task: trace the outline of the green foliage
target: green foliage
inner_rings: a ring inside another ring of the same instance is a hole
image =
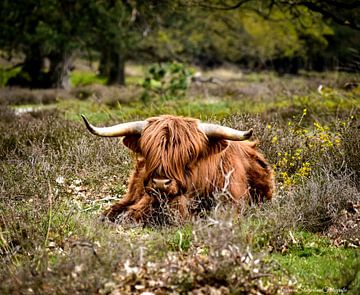
[[[0,67],[0,87],[4,87],[10,78],[15,76],[19,73],[20,69],[21,68],[15,68],[10,70],[5,68]]]
[[[150,4],[139,1],[134,1],[127,3],[120,1],[107,2],[99,1],[74,2],[70,1],[50,1],[46,0],[36,1],[31,1],[24,2],[2,1],[0,5],[0,48],[11,57],[16,52],[24,55],[25,59],[18,77],[12,81],[15,85],[45,88],[56,87],[65,87],[68,71],[76,51],[86,51],[97,50],[105,59],[100,61],[111,68],[107,75],[113,75],[112,71],[115,69],[115,73],[120,66],[119,55],[123,62],[127,57],[129,52],[135,48],[141,36],[142,20],[137,17],[139,12],[150,17],[153,12]],[[43,62],[46,57],[50,63],[49,68],[43,69]]]
[[[80,2],[48,0],[22,2],[5,0],[0,3],[0,48],[7,57],[25,57],[20,71],[11,84],[36,88],[67,87],[68,71],[75,55],[86,52],[99,58],[99,71],[109,84],[124,84],[124,65],[129,59],[141,61],[145,59],[166,61],[173,60],[189,61],[204,66],[215,66],[229,61],[250,68],[260,68],[269,67],[281,72],[288,71],[296,74],[301,66],[305,66],[310,69],[321,70],[328,66],[333,68],[338,65],[334,60],[339,60],[341,68],[352,71],[357,70],[359,50],[358,36],[350,30],[324,22],[322,15],[312,12],[317,4],[312,0],[310,5],[295,3],[293,8],[289,3],[277,1],[266,1],[261,4],[251,1],[244,2],[240,9],[220,10],[210,10],[200,6],[179,5],[178,1],[158,1],[155,6],[152,1],[93,1]],[[145,101],[152,94],[166,100],[174,96],[182,96],[187,83],[182,76],[188,76],[186,70],[175,80],[166,85],[159,80],[162,70],[174,74],[174,65],[161,70],[154,68],[143,83]],[[346,19],[354,19],[359,13],[347,10],[339,12]],[[84,79],[78,82],[75,78],[74,85],[91,83],[92,79]],[[43,68],[45,59],[50,62],[49,67]],[[321,9],[333,7],[320,4]],[[354,24],[346,20],[345,24]]]
[[[25,58],[18,76],[13,80],[15,85],[26,86],[30,86],[39,88],[60,87],[66,77],[69,62],[75,49],[82,48],[84,43],[86,43],[91,34],[89,28],[91,24],[91,18],[88,18],[87,13],[89,7],[87,4],[78,2],[77,3],[57,1],[41,0],[43,1],[27,1],[26,3],[10,1],[2,1],[0,8],[1,13],[0,18],[0,47],[7,52],[10,56],[14,53],[19,53],[24,54]],[[48,69],[43,68],[43,61],[47,57],[51,64]]]
[[[188,225],[183,227],[176,230],[173,230],[170,232],[165,233],[165,236],[167,236],[168,243],[170,250],[175,251],[186,251],[191,247],[193,236],[192,229],[192,225]]]
[[[175,62],[170,63],[155,65],[151,66],[148,71],[143,82],[142,81],[143,93],[140,99],[144,102],[148,102],[152,100],[158,100],[162,101],[173,100],[184,98],[187,89],[189,85],[189,81],[192,71],[188,69],[187,65]]]
[[[309,55],[318,53],[328,46],[327,36],[334,34],[332,28],[323,22],[320,16],[309,12],[306,8],[299,8],[299,18],[291,18],[291,12],[276,6],[269,11],[267,17],[257,11],[260,7],[255,3],[248,3],[244,8],[224,11],[220,10],[208,10],[194,7],[180,9],[176,12],[163,19],[163,24],[154,34],[149,36],[149,41],[144,40],[145,46],[148,41],[151,47],[155,46],[156,51],[161,58],[166,58],[179,55],[183,59],[198,63],[205,66],[212,66],[227,62],[235,62],[251,68],[268,65],[272,62],[287,58],[289,62],[293,58],[302,58],[306,64]]]

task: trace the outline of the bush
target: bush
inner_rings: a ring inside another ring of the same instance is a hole
[[[276,177],[277,191],[273,202],[265,213],[271,215],[260,217],[264,220],[273,220],[272,229],[275,237],[285,229],[301,229],[313,232],[326,231],[329,226],[333,224],[340,213],[350,203],[356,204],[360,202],[360,195],[357,178],[359,171],[357,158],[360,156],[358,147],[359,143],[358,129],[353,123],[355,119],[351,116],[346,119],[335,119],[326,123],[321,123],[309,120],[306,124],[302,123],[307,115],[306,109],[300,116],[284,122],[278,121],[266,122],[257,117],[235,115],[223,120],[223,124],[242,130],[253,128],[255,136],[260,142],[259,146],[264,152],[269,161],[273,166]]]
[[[190,70],[186,68],[186,66],[180,63],[174,62],[172,63],[156,65],[150,67],[143,82],[142,81],[143,93],[140,99],[144,102],[147,102],[151,100],[159,100],[163,101],[176,99],[183,98],[189,85],[189,77],[193,74]]]

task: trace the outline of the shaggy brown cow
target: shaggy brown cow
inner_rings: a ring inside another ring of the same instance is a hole
[[[251,198],[258,200],[271,199],[273,188],[273,175],[270,166],[262,155],[256,149],[256,142],[243,141],[251,138],[252,130],[240,131],[214,124],[202,123],[196,119],[165,115],[141,121],[120,124],[115,126],[98,128],[93,126],[83,117],[86,125],[90,132],[96,135],[108,137],[124,137],[123,142],[126,146],[136,153],[137,161],[129,183],[128,191],[125,197],[105,211],[104,215],[114,221],[120,214],[125,212],[137,221],[144,221],[153,211],[160,198],[177,209],[183,219],[192,213],[189,207],[190,202],[195,199],[205,201],[216,192],[225,188],[235,203]]]

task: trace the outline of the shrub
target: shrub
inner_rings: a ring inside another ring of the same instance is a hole
[[[146,76],[143,82],[142,81],[143,93],[140,99],[144,102],[151,100],[155,100],[159,99],[162,101],[183,98],[189,85],[189,77],[193,74],[190,70],[186,68],[186,66],[180,63],[174,62],[171,63],[156,65],[150,67]]]
[[[270,214],[264,217],[261,210],[255,214],[260,214],[260,219],[269,221],[273,232],[270,236],[275,237],[282,234],[284,229],[301,229],[315,232],[324,231],[335,222],[338,214],[351,203],[358,204],[360,200],[357,177],[359,171],[357,158],[359,151],[358,147],[359,141],[358,130],[353,123],[353,118],[345,119],[335,119],[326,123],[321,123],[317,121],[307,122],[307,126],[302,124],[304,117],[308,115],[305,109],[300,116],[283,123],[281,121],[265,122],[258,117],[241,116],[236,115],[224,120],[224,124],[240,129],[254,128],[255,135],[260,141],[260,147],[273,165],[276,176],[277,191],[271,204],[265,206],[264,214]]]

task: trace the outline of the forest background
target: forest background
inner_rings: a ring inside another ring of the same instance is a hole
[[[279,73],[298,73],[300,69],[320,71],[335,70],[357,71],[359,55],[359,16],[358,1],[284,1],[277,0],[257,1],[69,1],[41,0],[21,2],[15,1],[2,1],[0,8],[0,46],[3,62],[8,61],[10,65],[2,68],[2,81],[11,74],[12,78],[6,81],[7,85],[27,86],[33,88],[70,87],[69,77],[76,58],[81,57],[91,61],[99,61],[98,73],[105,78],[108,84],[125,84],[125,66],[127,62],[161,62],[174,60],[206,67],[213,67],[228,63],[234,64],[244,69],[257,70],[271,69]]]

